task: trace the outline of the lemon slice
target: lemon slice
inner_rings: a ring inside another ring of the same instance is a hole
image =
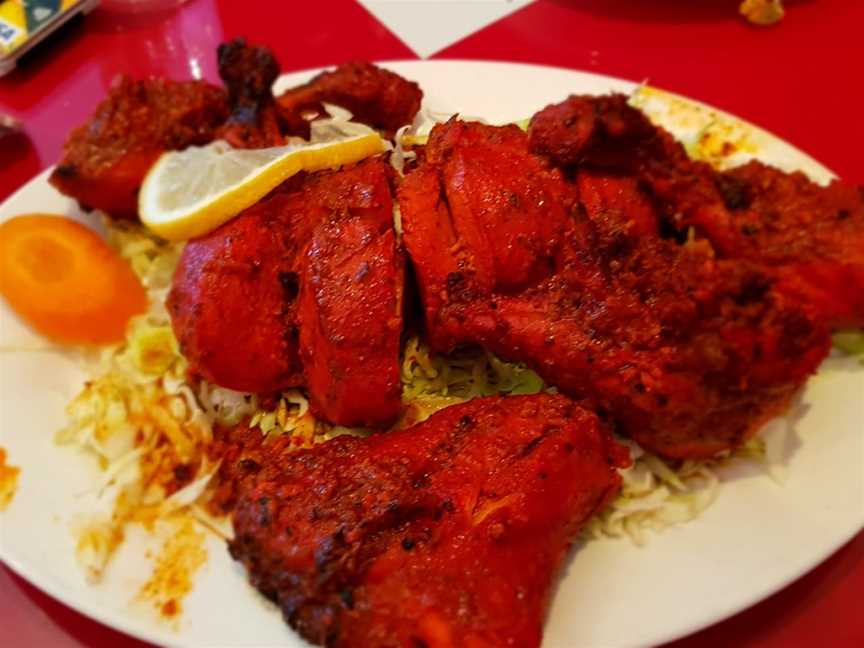
[[[156,234],[168,240],[184,240],[206,234],[257,202],[289,177],[303,170],[315,171],[355,162],[385,150],[385,143],[378,134],[373,132],[337,140],[310,144],[303,143],[263,149],[233,149],[226,142],[218,141],[203,147],[192,147],[163,154],[149,171],[139,192],[139,215],[143,223]]]

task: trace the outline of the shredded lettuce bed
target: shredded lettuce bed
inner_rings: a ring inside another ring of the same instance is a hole
[[[832,337],[834,348],[847,355],[858,357],[861,364],[864,365],[864,330],[848,330],[835,333]]]

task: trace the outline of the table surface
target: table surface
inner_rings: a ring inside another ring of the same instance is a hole
[[[864,184],[864,166],[860,163],[864,132],[862,117],[864,50],[860,29],[864,21],[864,3],[853,0],[784,0],[789,12],[783,22],[773,28],[752,28],[737,17],[735,0],[537,0],[435,52],[431,58],[491,59],[556,65],[639,80],[707,102],[759,124],[814,156],[848,181]],[[217,79],[214,50],[219,42],[240,35],[274,49],[285,71],[336,64],[350,59],[385,60],[418,58],[405,31],[402,40],[356,0],[317,2],[191,0],[179,9],[131,17],[102,8],[64,28],[32,53],[8,76],[0,80],[0,112],[21,119],[28,136],[0,141],[0,200],[56,160],[68,130],[86,119],[117,73]],[[864,591],[864,532],[815,570],[774,596],[732,618],[671,645],[675,648],[828,646],[841,648],[864,645],[864,617],[859,610]],[[45,595],[4,569],[0,569],[0,645],[78,647],[141,644],[83,617]],[[451,17],[439,13],[427,28],[442,27]],[[455,5],[474,3],[438,3],[443,11],[460,11]]]

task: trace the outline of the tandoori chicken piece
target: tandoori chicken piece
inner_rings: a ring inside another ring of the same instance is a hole
[[[272,86],[280,72],[279,65],[270,50],[264,47],[248,46],[243,38],[238,38],[218,46],[217,55],[220,75],[228,91],[228,99],[231,112],[227,120],[217,133],[216,138],[226,139],[234,148],[263,148],[283,145],[285,140],[280,123],[280,116],[272,92]]]
[[[835,180],[825,188],[812,182],[800,173],[789,174],[755,161],[720,174],[708,164],[690,159],[683,147],[666,130],[652,125],[640,111],[628,105],[625,95],[601,96],[572,96],[560,104],[549,106],[534,116],[529,129],[532,149],[569,173],[590,169],[595,175],[595,190],[601,174],[613,174],[617,183],[623,175],[637,181],[644,196],[659,208],[660,229],[684,239],[690,227],[696,236],[708,239],[720,257],[748,259],[764,265],[781,276],[780,288],[811,303],[833,328],[864,326],[864,194],[861,189]]]
[[[423,94],[418,85],[390,71],[365,62],[351,62],[320,74],[305,84],[288,90],[276,98],[283,118],[291,127],[292,134],[304,136],[308,133],[308,122],[304,117],[305,113],[323,113],[322,102],[332,103],[351,111],[354,120],[384,131],[391,135],[400,127],[411,123],[420,108]]]
[[[228,114],[225,91],[202,81],[179,82],[160,79],[135,80],[122,76],[98,106],[88,122],[72,131],[65,144],[62,158],[48,179],[59,191],[75,199],[86,208],[101,209],[118,218],[137,218],[137,194],[142,181],[150,167],[163,152],[208,143]]]
[[[718,184],[730,217],[711,228],[725,227],[725,231],[711,239],[721,255],[755,260],[771,266],[780,276],[780,285],[791,293],[813,303],[835,328],[864,327],[864,189],[835,181],[824,187],[814,183],[801,173],[786,173],[756,161],[718,175]]]
[[[245,392],[264,393],[304,384],[298,346],[299,335],[298,300],[300,288],[299,270],[305,246],[321,214],[315,212],[316,197],[312,188],[310,199],[304,199],[303,192],[320,184],[320,178],[295,177],[274,193],[211,233],[187,243],[177,267],[166,305],[171,315],[174,331],[191,373],[220,386]]]
[[[415,427],[365,438],[342,436],[307,450],[291,451],[289,438],[276,439],[257,459],[243,458],[249,476],[239,485],[239,499],[233,518],[236,538],[228,544],[233,557],[243,563],[254,586],[281,607],[285,620],[310,642],[340,648],[425,646],[429,648],[539,647],[553,581],[566,552],[582,525],[618,493],[621,481],[616,469],[629,463],[627,451],[616,443],[596,416],[561,396],[545,395],[483,398],[447,408]]]
[[[704,458],[741,445],[769,419],[783,412],[793,395],[828,352],[826,327],[810,308],[789,299],[760,267],[741,261],[717,261],[707,241],[686,245],[643,233],[651,225],[651,205],[638,196],[627,197],[633,183],[591,187],[588,176],[574,184],[564,181],[559,171],[528,151],[528,139],[517,127],[495,127],[453,120],[432,130],[424,163],[405,178],[399,194],[405,243],[417,274],[429,340],[435,350],[448,351],[462,344],[478,344],[507,359],[523,361],[567,395],[587,399],[645,447],[671,458]]]
[[[270,196],[206,236],[189,242],[180,260],[167,303],[174,329],[191,372],[217,385],[244,392],[267,393],[308,384],[313,410],[324,419],[343,425],[386,425],[397,416],[400,404],[399,370],[399,341],[401,333],[401,298],[404,282],[401,257],[392,228],[391,168],[380,159],[371,159],[343,170],[295,177]]]
[[[639,189],[637,181],[632,176],[598,173],[586,170],[578,172],[576,177],[579,199],[589,217],[595,218],[605,214],[612,219],[621,222],[630,222],[628,233],[640,236],[655,237],[659,235],[660,226],[655,208],[648,197]]]
[[[564,167],[579,164],[595,166],[610,166],[617,169],[629,166],[634,169],[643,162],[642,155],[647,151],[650,157],[656,157],[655,149],[662,150],[668,142],[655,140],[662,137],[663,132],[652,124],[643,113],[629,106],[627,97],[623,94],[572,96],[561,103],[548,106],[534,115],[529,124],[530,145],[533,152],[548,158],[556,165]],[[673,151],[680,146],[673,140],[668,143]]]
[[[402,322],[402,297],[404,285],[404,261],[393,227],[392,201],[388,182],[389,168],[377,161],[368,168],[376,177],[364,185],[353,186],[344,203],[335,200],[329,205],[333,215],[320,221],[313,232],[301,270],[300,319],[300,347],[312,410],[319,418],[349,426],[378,426],[394,420],[399,414],[401,402],[399,363]]]

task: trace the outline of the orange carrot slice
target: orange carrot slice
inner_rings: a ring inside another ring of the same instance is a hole
[[[35,214],[16,217],[0,224],[0,293],[20,316],[42,334],[59,342],[78,344],[105,344],[122,341],[129,318],[147,309],[147,295],[128,264],[93,231],[70,219],[58,216]]]

